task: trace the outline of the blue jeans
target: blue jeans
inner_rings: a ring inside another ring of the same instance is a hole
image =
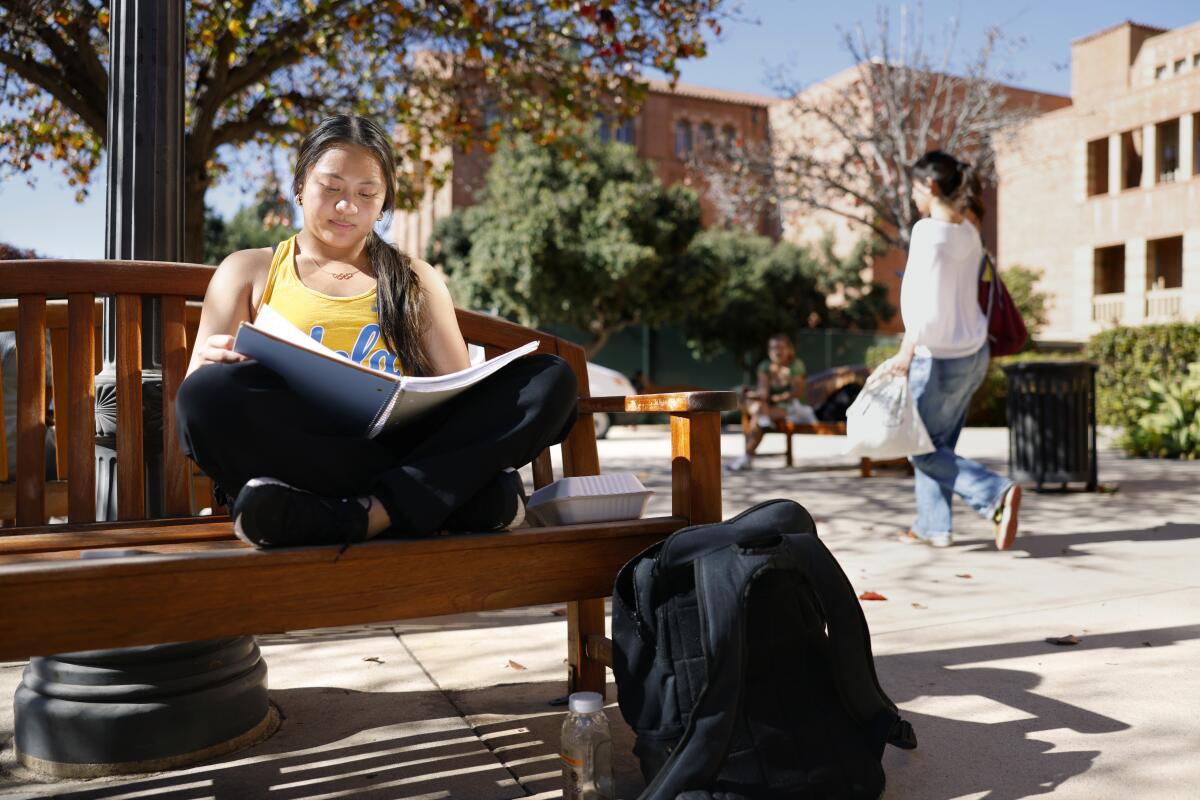
[[[909,372],[909,383],[920,416],[937,450],[911,458],[915,471],[915,490],[917,518],[912,531],[923,537],[945,535],[952,531],[951,495],[957,494],[982,516],[991,518],[1012,481],[993,472],[977,462],[956,455],[954,449],[965,422],[970,399],[985,377],[989,362],[989,349],[986,345],[971,356],[948,359],[914,357]]]

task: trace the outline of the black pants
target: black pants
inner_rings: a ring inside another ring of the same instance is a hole
[[[576,418],[577,383],[572,369],[558,356],[536,354],[519,359],[413,423],[371,440],[340,425],[335,416],[319,410],[292,392],[281,378],[258,363],[210,364],[198,369],[181,385],[176,402],[179,435],[186,452],[231,500],[252,477],[272,477],[314,493],[336,497],[375,495],[386,507],[396,533],[425,533],[440,530],[486,530],[508,523],[516,506],[510,483],[499,480],[500,471],[529,463],[541,450],[566,438]]]

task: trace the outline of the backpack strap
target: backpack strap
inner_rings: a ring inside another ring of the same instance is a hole
[[[987,284],[987,307],[985,317],[990,323],[997,294],[997,287],[998,275],[993,261],[989,253],[985,250],[981,258],[980,267],[980,282]]]
[[[835,663],[834,671],[844,703],[862,722],[878,726],[878,740],[906,749],[916,748],[916,738],[911,725],[900,718],[897,708],[880,686],[875,669],[868,626],[852,586],[834,557],[817,536],[798,534],[787,536],[789,548],[798,558],[801,571],[806,575],[817,595],[829,629],[830,651]]]
[[[756,572],[769,561],[769,557],[734,553],[727,547],[728,558],[717,552],[695,561],[696,600],[699,605],[707,674],[707,681],[695,703],[682,736],[667,761],[641,795],[639,800],[673,800],[688,790],[705,790],[712,786],[724,763],[744,699],[745,632],[744,607],[740,599]],[[739,608],[740,614],[732,615],[727,613],[729,608]]]

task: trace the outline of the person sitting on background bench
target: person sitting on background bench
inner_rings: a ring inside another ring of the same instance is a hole
[[[382,365],[417,375],[444,374],[469,367],[468,353],[447,287],[431,265],[405,256],[375,233],[375,225],[394,207],[396,180],[393,146],[381,127],[366,118],[340,115],[324,119],[301,143],[292,187],[303,214],[303,230],[277,247],[238,251],[224,260],[209,284],[189,370],[177,397],[178,430],[186,451],[232,502],[235,534],[257,547],[359,542],[394,528],[399,533],[494,530],[517,526],[523,519],[523,486],[515,469],[567,436],[576,418],[577,383],[571,367],[558,356],[535,354],[520,358],[408,426],[370,438],[296,395],[277,374],[231,350],[239,323],[253,319],[265,304],[331,349],[355,354],[364,366]]]
[[[798,424],[811,424],[817,421],[812,409],[804,403],[806,370],[803,361],[796,357],[794,345],[786,334],[777,333],[768,340],[768,358],[761,362],[757,369],[758,387],[754,390],[745,390],[742,395],[743,410],[749,421],[745,434],[745,452],[729,465],[729,470],[738,471],[751,468],[754,454],[765,432],[775,429],[780,422],[788,421]]]

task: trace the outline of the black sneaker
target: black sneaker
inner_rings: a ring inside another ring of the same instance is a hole
[[[235,535],[241,540],[258,548],[328,544],[348,545],[366,540],[368,512],[355,498],[330,498],[299,489],[274,478],[261,477],[249,480],[238,494],[233,506]]]
[[[488,532],[516,528],[525,526],[525,511],[526,499],[522,478],[515,469],[506,469],[499,473],[462,507],[450,515],[441,526],[444,530],[455,532]]]

